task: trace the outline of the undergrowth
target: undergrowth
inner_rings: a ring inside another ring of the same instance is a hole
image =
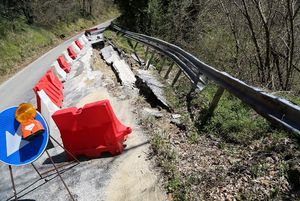
[[[234,96],[226,91],[222,96],[217,107],[209,121],[202,125],[202,121],[206,114],[210,103],[217,89],[216,85],[210,84],[202,92],[197,94],[195,98],[192,102],[193,106],[195,109],[197,118],[195,122],[196,127],[198,128],[199,132],[211,133],[218,136],[222,138],[227,142],[233,143],[244,144],[244,145],[248,144],[252,141],[263,137],[269,133],[272,129],[267,121],[250,108]],[[201,106],[199,109],[199,104]]]

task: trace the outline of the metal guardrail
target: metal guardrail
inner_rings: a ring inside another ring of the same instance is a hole
[[[250,86],[236,78],[235,78],[224,72],[215,69],[179,47],[175,45],[153,37],[128,31],[116,25],[111,24],[110,28],[123,34],[124,36],[150,46],[165,55],[171,58],[180,68],[183,72],[191,81],[199,86],[199,80],[201,88],[205,83],[203,75],[214,81],[217,85],[233,94],[242,101],[250,106],[258,113],[273,123],[279,124],[288,129],[300,134],[300,107],[286,100],[267,93],[261,89]]]

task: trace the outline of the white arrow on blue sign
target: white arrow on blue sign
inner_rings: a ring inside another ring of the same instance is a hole
[[[37,112],[36,120],[40,121],[43,126],[45,130],[43,133],[38,134],[38,135],[27,140],[23,139],[22,136],[20,123],[15,119],[15,112],[18,107],[13,107],[5,110],[0,113],[0,161],[6,164],[16,166],[24,165],[32,162],[38,159],[42,155],[46,148],[49,138],[49,131],[47,123],[39,112]],[[25,129],[29,129],[30,125]]]

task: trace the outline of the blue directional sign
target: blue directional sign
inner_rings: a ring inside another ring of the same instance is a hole
[[[29,139],[23,139],[22,136],[21,126],[19,122],[15,118],[15,114],[17,107],[12,107],[5,110],[0,113],[0,161],[6,164],[16,166],[24,165],[32,162],[38,159],[42,155],[45,150],[48,143],[49,137],[49,131],[48,126],[45,120],[39,112],[37,112],[36,119],[41,123],[44,128],[44,132],[37,135]]]

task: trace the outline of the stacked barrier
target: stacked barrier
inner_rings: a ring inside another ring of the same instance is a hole
[[[87,44],[89,43],[89,41],[85,35],[82,35],[81,37],[83,41]]]
[[[78,54],[79,54],[81,50],[76,44],[74,40],[71,45],[75,51],[77,55]]]
[[[43,79],[47,79],[47,81],[51,82],[58,90],[62,91],[63,89],[63,85],[58,78],[54,73],[53,69],[51,69],[47,71]]]
[[[84,155],[91,158],[97,157],[103,152],[107,151],[114,155],[123,152],[123,142],[132,131],[130,127],[125,127],[116,117],[108,100],[101,101],[85,105],[83,108],[71,108],[61,109],[63,101],[63,86],[62,81],[66,80],[67,73],[71,72],[71,65],[78,56],[85,45],[89,43],[88,39],[83,35],[69,46],[66,51],[63,52],[51,66],[51,67],[39,81],[33,89],[36,95],[37,104],[37,108],[42,114],[51,128],[55,129],[55,123],[60,131],[62,140],[65,147],[67,149],[76,156],[80,155]]]
[[[58,62],[61,68],[67,73],[69,73],[71,69],[71,67],[69,63],[68,63],[63,55],[60,55],[57,59]]]
[[[66,75],[67,75],[65,71],[62,69],[57,61],[55,61],[55,63],[54,61],[52,65],[51,65],[53,70],[54,70],[56,75],[57,75],[60,80],[60,81],[64,82],[66,79]]]
[[[62,53],[64,57],[69,64],[72,64],[73,60],[68,53],[67,49],[66,51],[63,51]]]
[[[59,129],[64,146],[69,151],[76,156],[83,155],[90,158],[99,157],[104,152],[109,152],[114,155],[123,152],[123,141],[133,130],[129,127],[125,127],[116,117],[108,100],[105,100],[85,105],[83,108],[78,108],[74,107],[60,110],[55,112],[52,117]]]
[[[41,101],[39,96],[38,95],[38,91],[39,91],[43,90],[49,97],[53,103],[57,105],[58,107],[62,107],[63,98],[63,94],[62,87],[57,83],[57,79],[60,82],[56,76],[54,74],[52,69],[45,74],[35,86],[33,89],[36,95],[37,105],[38,111],[41,111]]]
[[[72,46],[70,45],[67,49],[69,55],[74,61],[77,57],[77,54],[74,50]]]
[[[77,41],[77,43],[73,42],[71,46],[68,47],[67,51],[64,51],[62,55],[59,56],[55,62],[51,65],[51,69],[46,72],[46,73],[39,81],[34,87],[33,89],[36,95],[37,105],[38,111],[41,111],[41,99],[38,92],[42,91],[43,97],[45,97],[44,95],[45,93],[53,103],[58,107],[62,107],[63,97],[63,88],[62,81],[66,81],[66,74],[70,72],[71,70],[71,64],[73,61],[73,59],[77,58],[78,54],[73,49],[74,45],[74,43],[78,51],[80,52],[80,48],[77,46],[83,47],[84,42],[83,41],[83,45],[79,40],[75,40]],[[81,36],[81,40],[85,41],[85,37]],[[70,56],[70,52],[73,57],[72,59]]]
[[[76,40],[75,43],[79,48],[80,50],[83,49],[83,46],[79,40]]]

